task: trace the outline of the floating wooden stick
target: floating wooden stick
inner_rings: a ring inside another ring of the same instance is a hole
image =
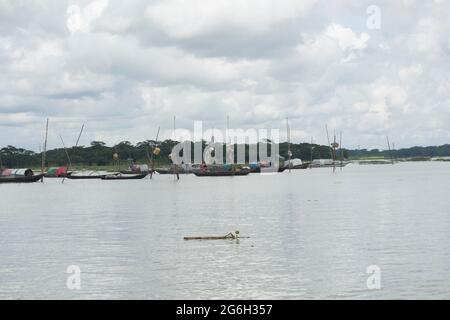
[[[199,236],[195,237],[184,237],[184,240],[225,240],[229,239],[230,240],[234,240],[244,238],[250,238],[248,237],[241,237],[239,233],[239,231],[235,231],[235,233],[231,232],[224,236],[207,236],[203,237]]]

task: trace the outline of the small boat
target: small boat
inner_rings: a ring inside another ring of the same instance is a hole
[[[40,174],[41,175],[25,176],[4,176],[0,177],[0,184],[3,183],[29,183],[38,182],[44,176]]]
[[[285,162],[284,167],[286,169],[296,170],[299,169],[306,169],[309,167],[310,163],[307,162],[303,163],[301,159],[295,158],[296,159],[289,160]]]
[[[100,179],[108,174],[106,173],[102,174],[97,172],[92,171],[88,171],[86,172],[72,172],[68,174],[66,178],[76,180],[96,179]]]
[[[156,172],[159,174],[175,174],[174,169],[170,168],[168,169],[155,169],[155,173]],[[178,168],[178,174],[187,174],[192,173],[182,168]]]
[[[258,166],[254,167],[251,167],[250,169],[250,173],[255,173],[268,172],[266,173],[273,171],[271,172],[276,172],[274,171],[276,170],[271,171],[273,170],[269,167],[263,167]],[[285,171],[288,168],[284,167],[278,167],[278,169],[275,171],[281,173]]]
[[[310,165],[311,168],[323,168],[338,167],[336,168],[344,167],[350,163],[347,161],[334,161],[331,159],[315,159]]]
[[[137,180],[145,178],[148,174],[146,172],[145,174],[131,175],[116,174],[106,175],[101,177],[102,180]]]
[[[210,166],[206,165],[201,165],[200,167],[192,170],[192,173],[197,176],[202,177],[212,177],[235,176],[245,176],[250,173],[250,169],[246,168],[240,168],[230,165],[214,165]]]
[[[208,177],[216,176],[214,177],[231,176],[245,176],[249,174],[251,172],[248,170],[242,170],[240,171],[235,171],[237,172],[232,171],[228,172],[224,171],[218,172],[210,172],[204,171],[206,172],[197,171],[193,171],[194,175],[201,177],[210,176]]]

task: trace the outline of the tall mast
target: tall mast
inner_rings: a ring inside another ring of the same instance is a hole
[[[47,146],[48,132],[49,120],[47,117],[46,125],[45,136],[43,149],[41,167],[41,172],[42,176],[41,178],[41,182],[43,182],[44,170],[46,159],[46,152]]]
[[[290,173],[291,171],[292,165],[291,156],[292,158],[291,146],[290,139],[291,141],[290,131],[289,120],[287,116],[286,121],[286,128],[287,134],[288,152],[289,170]]]
[[[179,175],[178,166],[179,165],[175,164],[174,159],[172,159],[174,171],[175,176],[178,181],[179,179]],[[174,116],[173,119],[173,131],[174,139],[176,139],[175,133],[176,131],[176,116]]]
[[[343,166],[343,156],[342,141],[342,132],[340,132],[340,143],[339,141],[340,155],[341,160],[340,163],[341,161],[340,166],[340,170],[342,170]]]
[[[155,141],[156,142],[152,143],[151,150],[151,166],[150,179],[152,179],[152,176],[155,169],[155,165],[154,156],[155,147],[157,147],[159,134],[160,132],[160,126],[158,126],[158,129]]]
[[[394,164],[394,160],[392,154],[390,144],[389,138],[387,135],[386,139],[387,138],[388,149],[389,151],[389,155],[391,159],[391,163]]]
[[[332,153],[332,147],[330,141],[328,127],[326,123],[325,128],[326,126],[326,132],[328,145],[330,149],[330,157],[333,158]]]
[[[75,147],[77,147],[79,143],[81,136],[83,132],[84,128],[85,125],[83,124],[82,126],[76,142]]]

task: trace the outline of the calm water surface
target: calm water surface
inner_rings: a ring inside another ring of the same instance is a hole
[[[177,183],[172,176],[159,175],[154,180],[126,181],[65,181],[47,179],[44,184],[14,185],[0,185],[0,298],[13,299],[38,298],[74,299],[115,298],[161,299],[208,299],[223,298],[278,299],[355,298],[370,299],[393,298],[450,298],[450,163],[403,163],[394,166],[388,165],[367,166],[351,165],[333,174],[332,169],[300,170],[271,176],[251,175],[245,177],[201,178],[190,175],[184,176]],[[207,235],[221,235],[236,230],[251,238],[238,241],[183,241],[184,236]],[[75,264],[81,268],[81,290],[68,290],[66,268]],[[366,268],[375,264],[381,269],[381,290],[368,290]]]

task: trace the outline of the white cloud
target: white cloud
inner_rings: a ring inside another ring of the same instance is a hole
[[[110,144],[124,138],[135,142],[153,137],[156,126],[162,125],[163,134],[170,134],[173,115],[177,115],[178,126],[192,128],[192,120],[204,120],[207,127],[225,127],[226,114],[230,115],[231,125],[244,128],[284,127],[284,118],[289,115],[294,141],[309,141],[312,135],[317,142],[325,143],[324,124],[343,132],[347,146],[384,147],[387,133],[400,146],[448,143],[450,122],[449,37],[450,22],[446,16],[450,3],[442,1],[426,2],[420,1],[383,2],[381,6],[381,30],[368,30],[366,26],[368,4],[358,1],[277,1],[173,0],[163,1],[75,0],[51,3],[41,0],[30,1],[0,1],[0,145],[13,144],[36,149],[43,137],[35,133],[42,131],[45,117],[51,117],[51,144],[59,146],[58,133],[70,137],[76,134],[83,122],[87,124],[86,139],[103,139]]]

